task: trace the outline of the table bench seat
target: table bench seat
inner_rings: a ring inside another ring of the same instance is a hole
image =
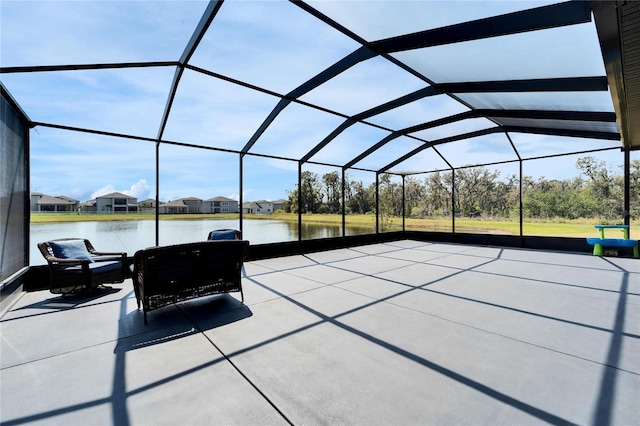
[[[632,248],[634,258],[639,258],[640,256],[638,245],[638,240],[633,239],[629,239],[601,238],[594,237],[590,238],[587,238],[587,243],[594,246],[593,254],[601,257],[604,253],[604,247],[611,248]]]

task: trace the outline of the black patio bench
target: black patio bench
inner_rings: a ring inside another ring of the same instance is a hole
[[[240,292],[242,302],[244,302],[241,275],[243,263],[249,248],[249,241],[241,240],[209,240],[198,242],[148,248],[137,251],[134,256],[133,271],[133,282],[138,308],[142,305],[144,316],[144,323],[147,324],[147,312],[172,304],[191,299],[221,293]]]

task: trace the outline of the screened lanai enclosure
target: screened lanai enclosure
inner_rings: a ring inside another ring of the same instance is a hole
[[[283,209],[298,216],[293,241],[264,241],[325,244],[330,240],[348,241],[353,235],[375,238],[412,232],[414,238],[491,240],[501,233],[505,244],[561,246],[572,238],[531,240],[526,237],[544,237],[534,225],[536,220],[563,213],[536,213],[540,203],[556,207],[589,186],[607,186],[590,198],[591,208],[607,207],[594,216],[615,223],[637,224],[640,132],[640,3],[619,1],[193,1],[4,1],[0,2],[2,107],[2,279],[29,264],[29,228],[30,194],[38,193],[86,202],[109,193],[122,193],[155,207],[155,226],[144,232],[143,246],[162,244],[169,225],[159,218],[161,204],[191,197],[206,201],[220,197],[237,202],[239,219],[233,223],[249,240],[260,243],[261,227],[246,227],[250,203],[282,201]],[[308,216],[321,213],[342,217],[336,233],[318,236],[304,233]],[[487,219],[498,216],[509,220],[509,229],[492,230]],[[467,229],[464,218],[486,219],[484,227]],[[568,245],[574,249],[584,244],[584,234]],[[368,215],[368,222],[355,221],[356,213]],[[422,219],[409,229],[406,220]],[[564,218],[582,217],[573,211]],[[556,195],[540,201],[543,193]]]

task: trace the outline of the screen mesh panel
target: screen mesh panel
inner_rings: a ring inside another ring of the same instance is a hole
[[[26,209],[28,190],[28,168],[27,164],[28,144],[27,129],[20,117],[20,115],[3,95],[0,99],[0,178],[0,215],[1,219],[0,230],[0,280],[4,279],[27,265],[28,221],[28,213]]]

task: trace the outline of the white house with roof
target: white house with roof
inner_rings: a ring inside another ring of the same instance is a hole
[[[258,200],[260,201],[249,202],[243,203],[242,207],[243,209],[243,213],[252,214],[271,214],[278,210],[283,208],[282,202],[278,203],[266,200]]]
[[[33,212],[73,212],[78,210],[79,201],[65,196],[51,196],[41,193],[35,192],[31,193],[30,202],[30,210]]]
[[[131,196],[117,192],[112,192],[114,193],[106,194],[95,198],[95,205],[92,209],[99,213],[113,213],[134,212],[138,212],[138,205],[136,197]]]
[[[203,201],[203,213],[239,213],[238,205],[238,201],[225,197],[219,196]]]

